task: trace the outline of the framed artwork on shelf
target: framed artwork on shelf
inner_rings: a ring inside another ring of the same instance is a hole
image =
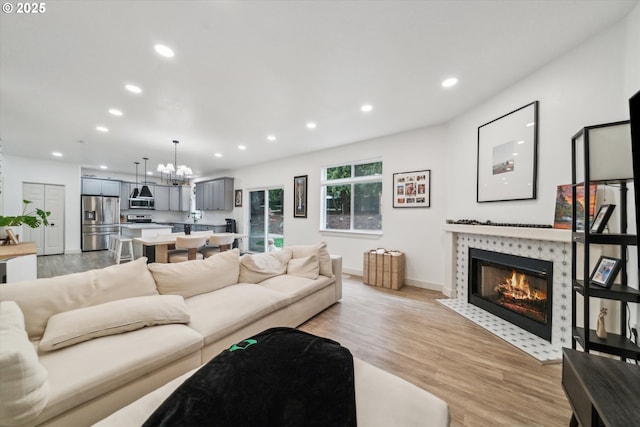
[[[607,288],[611,287],[616,277],[621,265],[620,259],[605,256],[601,256],[598,261],[595,268],[592,273],[590,278],[590,282],[596,285]]]
[[[393,173],[393,208],[407,208],[430,207],[430,170],[417,171],[397,173]]]
[[[477,203],[516,200],[536,199],[537,165],[538,105],[538,100],[531,103],[478,127],[477,174]]]
[[[554,223],[553,227],[559,229],[572,229],[572,211],[573,193],[571,184],[566,184],[557,186],[555,211],[554,216]],[[582,209],[578,209],[576,224],[576,231],[584,231],[584,223],[590,224],[594,217],[596,200],[597,184],[590,184],[589,188],[590,200],[589,210],[585,209],[585,198],[584,185],[576,185],[576,205]],[[588,220],[585,220],[585,212],[588,211]]]
[[[307,175],[303,175],[294,177],[294,218],[307,218]]]
[[[606,227],[607,223],[615,208],[615,205],[611,204],[605,204],[600,207],[596,216],[591,225],[590,230],[591,233],[602,233]]]
[[[10,244],[16,244],[16,246],[19,242],[17,237],[11,228],[6,228],[5,231],[8,241],[9,239]]]
[[[244,192],[240,189],[236,189],[238,190],[235,190],[235,195],[234,199],[235,203],[234,206],[237,207],[242,207],[243,193]]]

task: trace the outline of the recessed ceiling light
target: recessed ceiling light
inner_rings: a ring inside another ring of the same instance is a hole
[[[142,89],[138,86],[131,84],[126,84],[125,87],[127,90],[133,93],[140,94],[142,91]]]
[[[154,47],[155,51],[160,55],[165,57],[170,58],[174,56],[174,51],[170,48],[167,46],[160,44],[156,44]]]
[[[221,158],[222,156],[222,154],[220,153],[215,153],[214,156],[218,158]]]
[[[318,125],[314,122],[308,122],[306,125],[307,128],[310,129],[315,129],[317,126]]]
[[[109,129],[103,126],[96,126],[96,130],[100,131],[101,132],[105,132],[105,133],[109,131]]]
[[[113,108],[112,108],[108,110],[109,113],[115,116],[119,116],[119,117],[123,115],[123,112],[120,110]]]
[[[62,153],[58,152],[52,152],[51,154],[56,157],[62,157],[63,155]]]
[[[268,140],[273,142],[274,140],[275,142],[277,138],[273,135],[268,135],[267,137],[267,141]]]
[[[360,109],[361,109],[362,112],[368,112],[372,111],[373,108],[372,105],[368,104],[363,104],[365,105],[362,105]]]
[[[441,84],[443,87],[448,88],[454,86],[458,83],[458,79],[454,77],[450,77],[450,78],[445,79]]]
[[[100,167],[99,165],[100,169],[107,169],[109,168],[105,165],[101,165]]]
[[[535,125],[535,122],[529,122],[531,123],[527,123],[526,126],[527,127],[531,127]]]
[[[238,145],[238,149],[241,150],[245,150],[248,148],[244,145]]]

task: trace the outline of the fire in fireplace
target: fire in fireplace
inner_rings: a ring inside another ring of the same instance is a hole
[[[551,342],[551,322],[553,263],[548,261],[489,251],[474,248],[470,248],[469,258],[470,262],[469,287],[469,302]]]

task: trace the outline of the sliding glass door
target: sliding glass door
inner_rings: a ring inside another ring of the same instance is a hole
[[[284,192],[283,188],[276,188],[274,189],[253,190],[249,192],[250,212],[249,252],[268,252],[268,240],[273,239],[275,247],[282,247],[284,243],[284,231],[283,198]]]

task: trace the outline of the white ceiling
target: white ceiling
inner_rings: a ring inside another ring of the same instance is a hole
[[[44,14],[0,14],[0,137],[4,154],[49,159],[54,150],[65,155],[56,161],[72,162],[93,169],[106,164],[112,172],[134,173],[133,162],[149,156],[149,170],[174,159],[174,139],[179,140],[178,163],[186,163],[198,175],[211,175],[219,171],[445,122],[509,86],[627,15],[638,1],[599,0],[359,1],[183,1],[47,0]],[[172,47],[176,54],[171,60],[158,56],[152,47],[158,42]],[[461,81],[455,88],[443,89],[439,83],[448,76],[457,76]],[[123,89],[126,83],[138,84],[144,92],[136,96]],[[117,118],[108,113],[108,108],[120,108],[125,114]],[[363,103],[373,104],[373,111],[365,114],[359,110]],[[319,124],[315,130],[307,130],[305,123],[311,120]],[[96,131],[97,124],[110,128],[108,134]],[[270,133],[278,138],[272,143],[265,139]],[[244,151],[237,150],[240,143],[248,148]]]

